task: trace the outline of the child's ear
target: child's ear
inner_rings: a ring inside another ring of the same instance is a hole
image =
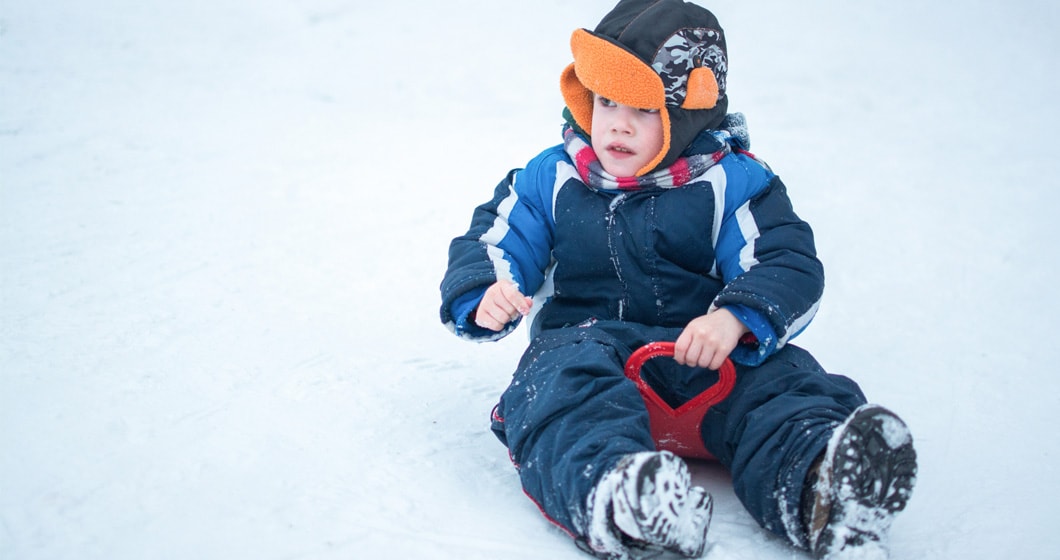
[[[698,109],[711,109],[716,106],[719,96],[719,87],[713,71],[707,67],[697,67],[690,72],[686,86],[687,95],[680,108],[693,110]]]

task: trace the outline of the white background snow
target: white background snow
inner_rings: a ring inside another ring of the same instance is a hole
[[[524,329],[499,344],[476,345],[453,338],[437,320],[438,289],[449,239],[465,231],[473,206],[487,199],[503,174],[559,140],[559,72],[569,61],[570,31],[595,25],[612,1],[245,0],[101,1],[0,0],[0,559],[112,559],[585,558],[563,534],[546,523],[523,494],[504,449],[488,431],[488,415],[526,343]],[[731,109],[747,113],[754,150],[783,175],[800,214],[814,225],[828,277],[825,304],[800,342],[830,370],[857,378],[870,397],[904,415],[916,437],[922,470],[914,500],[893,527],[893,557],[917,559],[1060,558],[1056,508],[1060,500],[1060,406],[1057,190],[1060,4],[1050,1],[717,1],[710,4],[729,34]],[[709,560],[805,558],[757,528],[733,496],[727,475],[714,465],[696,465],[697,476],[718,498]]]

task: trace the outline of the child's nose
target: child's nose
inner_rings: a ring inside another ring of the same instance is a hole
[[[633,123],[633,116],[629,108],[624,107],[615,112],[615,116],[612,122],[612,130],[617,133],[631,134],[634,130]]]

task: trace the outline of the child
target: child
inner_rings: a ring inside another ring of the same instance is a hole
[[[583,550],[602,558],[631,558],[665,551],[693,558],[703,554],[713,503],[705,489],[692,485],[684,460],[654,447],[642,395],[623,374],[623,365],[634,349],[650,341],[676,341],[674,360],[653,360],[644,377],[676,407],[716,380],[715,370],[729,357],[737,366],[737,382],[729,397],[706,414],[700,431],[706,448],[732,473],[735,493],[760,525],[818,556],[885,556],[885,540],[893,515],[905,507],[915,481],[916,457],[906,425],[885,408],[869,404],[853,380],[826,373],[808,353],[788,342],[810,323],[823,291],[823,274],[809,226],[794,214],[782,181],[746,150],[749,144],[742,116],[727,113],[727,54],[723,31],[711,12],[680,0],[621,0],[594,31],[576,30],[570,40],[575,61],[562,72],[561,88],[566,104],[563,144],[546,150],[499,182],[492,200],[476,208],[469,232],[451,243],[448,270],[441,285],[443,322],[459,336],[476,341],[499,340],[526,318],[532,341],[493,413],[493,430],[510,451],[525,490],[550,521],[567,531]]]

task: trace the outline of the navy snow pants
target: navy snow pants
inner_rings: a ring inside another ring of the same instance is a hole
[[[492,429],[509,450],[527,495],[534,500],[546,517],[580,540],[587,526],[587,497],[598,480],[626,454],[655,449],[643,400],[634,383],[624,376],[624,363],[634,350],[651,341],[674,341],[682,330],[619,322],[600,322],[590,325],[545,331],[535,338],[521,360],[511,382],[494,411]],[[852,379],[826,373],[807,351],[788,344],[759,367],[737,366],[736,384],[729,397],[709,410],[701,427],[705,446],[732,474],[735,493],[751,514],[766,529],[805,547],[806,537],[798,520],[803,482],[812,463],[824,450],[833,429],[866,400]],[[671,360],[657,359],[647,362],[642,375],[672,407],[681,404],[718,380],[715,371],[680,366]]]

